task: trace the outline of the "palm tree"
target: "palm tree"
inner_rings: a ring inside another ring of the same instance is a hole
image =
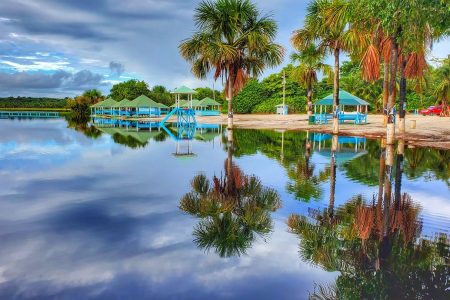
[[[182,41],[179,47],[181,55],[192,64],[192,72],[199,78],[204,79],[210,71],[214,68],[214,79],[221,77],[225,80],[225,91],[228,101],[228,127],[231,131],[233,124],[233,96],[241,90],[250,76],[258,77],[266,67],[273,67],[281,63],[284,55],[284,49],[274,42],[277,30],[276,22],[268,15],[261,15],[255,4],[247,0],[218,0],[216,1],[202,1],[195,11],[194,20],[198,31],[190,38]]]
[[[317,76],[317,72],[320,71],[325,74],[331,77],[333,72],[331,66],[324,63],[325,57],[325,53],[321,51],[313,44],[305,49],[298,52],[292,54],[291,57],[292,62],[298,62],[299,66],[295,69],[294,74],[301,86],[305,88],[307,92],[307,103],[308,107],[307,110],[308,116],[312,115],[312,109],[313,87],[318,82]]]
[[[443,1],[411,1],[406,3],[402,0],[348,0],[353,3],[349,6],[352,12],[349,19],[352,26],[364,24],[369,24],[369,28],[365,28],[367,32],[371,32],[372,40],[371,46],[366,49],[367,59],[363,64],[370,64],[369,72],[372,78],[377,78],[379,73],[378,59],[379,53],[383,53],[384,61],[384,103],[388,94],[385,112],[388,116],[387,121],[387,144],[393,144],[395,135],[394,115],[397,85],[397,74],[400,69],[400,107],[399,111],[400,117],[400,130],[404,132],[404,123],[406,95],[406,78],[420,78],[426,65],[424,55],[425,49],[430,47],[432,40],[438,39],[448,33],[448,22],[441,22],[448,19],[450,11]],[[372,47],[374,41],[378,42],[378,47]],[[389,93],[386,93],[388,87]]]
[[[83,94],[82,96],[91,104],[94,104],[99,102],[103,100],[104,99],[104,95],[103,97],[102,92],[96,89],[92,89],[90,90],[86,90]]]
[[[337,12],[346,11],[341,7],[345,7],[349,4],[344,0],[316,0],[308,4],[304,27],[294,32],[291,38],[292,43],[296,49],[304,50],[309,48],[312,44],[317,43],[317,47],[320,51],[329,52],[334,56],[334,78],[333,101],[333,133],[337,134],[339,131],[338,112],[339,102],[339,71],[340,55],[342,50],[346,49],[348,44],[347,40],[346,21],[346,14],[341,14]]]
[[[443,60],[442,66],[437,70],[438,78],[441,78],[441,80],[437,86],[434,92],[437,98],[442,100],[442,115],[447,117],[450,113],[447,104],[448,106],[448,102],[450,99],[450,57],[446,58],[448,59]]]

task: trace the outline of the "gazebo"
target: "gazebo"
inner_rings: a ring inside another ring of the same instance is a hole
[[[113,114],[113,115],[122,116],[128,116],[130,115],[128,109],[129,105],[131,101],[125,98],[125,99],[122,100],[116,103],[114,107]]]
[[[158,103],[144,95],[141,95],[129,103],[128,106],[129,108],[134,109],[134,114],[139,117],[140,116],[159,116],[161,113],[161,104]]]
[[[182,100],[181,101],[181,96],[186,95],[187,95],[187,99],[189,106],[187,107],[192,108],[193,106],[193,95],[197,93],[196,91],[185,86],[180,86],[182,87],[177,88],[173,91],[170,93],[175,95],[175,107],[179,108],[182,107],[180,104]]]
[[[175,104],[172,109],[160,123],[160,127],[164,125],[172,115],[176,114],[177,118],[177,126],[195,126],[196,122],[195,116],[195,112],[193,108],[193,94],[197,93],[196,91],[189,88],[185,86],[181,86],[170,93],[175,95]],[[182,103],[181,96],[183,95],[187,95],[187,105]]]
[[[340,89],[339,94],[339,110],[338,114],[339,122],[342,123],[346,121],[354,121],[355,124],[366,124],[367,120],[368,106],[370,105],[367,101],[363,100],[358,97],[353,95],[346,91]],[[333,107],[333,94],[331,94],[326,97],[314,103],[314,110],[315,120],[316,124],[327,124],[329,119],[330,121],[333,116],[332,105]],[[356,111],[352,112],[345,112],[346,107],[350,107],[356,107]],[[327,107],[331,106],[329,113]],[[316,110],[319,106],[319,112]]]
[[[200,104],[201,110],[196,112],[197,115],[206,116],[216,116],[220,115],[220,110],[221,104],[214,100],[208,97],[206,97],[200,101]]]
[[[99,112],[100,115],[111,115],[113,111],[113,107],[118,103],[113,99],[111,98],[107,98],[107,99],[91,106],[91,113],[93,107],[96,115]]]

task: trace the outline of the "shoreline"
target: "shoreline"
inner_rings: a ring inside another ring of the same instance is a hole
[[[446,150],[450,150],[450,117],[445,117],[434,116],[406,115],[406,134],[399,134],[398,123],[396,126],[396,139],[403,139],[410,146],[416,146],[436,148]],[[252,129],[283,130],[293,131],[300,130],[308,130],[316,132],[328,133],[332,133],[332,129],[331,124],[321,125],[308,125],[308,118],[306,114],[277,115],[273,114],[234,114],[234,124],[235,128]],[[375,139],[379,139],[385,137],[386,133],[386,128],[382,125],[383,115],[375,115],[368,114],[368,123],[363,125],[357,125],[350,123],[340,124],[339,135],[350,136],[360,136]],[[195,117],[198,123],[227,125],[227,115],[223,114],[219,116],[211,116],[207,117],[201,116]],[[155,118],[131,118],[127,120],[136,120],[157,122],[163,120],[162,116]],[[410,120],[416,120],[416,129],[410,129]],[[171,117],[168,122],[172,121],[176,117]]]

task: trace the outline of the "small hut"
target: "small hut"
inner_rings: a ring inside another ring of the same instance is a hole
[[[118,116],[129,116],[129,107],[128,109],[129,104],[131,101],[125,98],[126,99],[120,100],[122,101],[117,102],[113,108],[113,115]]]
[[[180,98],[183,96],[187,96],[188,106],[188,108],[192,108],[193,95],[197,93],[196,91],[185,86],[180,86],[182,87],[177,88],[173,91],[170,93],[175,95],[175,107],[179,108],[182,107],[181,104],[182,99]]]
[[[96,112],[95,113],[95,114],[106,115],[112,115],[114,106],[118,103],[113,99],[111,98],[107,98],[106,100],[100,102],[95,105],[91,106],[91,110],[93,106]]]
[[[131,114],[137,116],[137,117],[144,116],[150,117],[159,116],[161,115],[161,104],[158,103],[144,95],[142,95],[131,101],[128,105],[130,109]]]
[[[202,116],[216,116],[220,115],[221,108],[221,104],[214,100],[208,97],[206,97],[200,101],[200,110],[196,110],[196,114]]]
[[[366,124],[367,122],[368,107],[370,104],[366,101],[343,90],[339,90],[339,105],[338,118],[340,123],[347,121],[352,121],[356,124]],[[327,124],[329,120],[333,119],[333,94],[331,94],[326,97],[314,103],[314,110],[315,122],[318,124]],[[351,112],[346,112],[346,108],[354,108],[357,109]],[[332,107],[329,110],[328,107]],[[319,106],[319,111],[317,109]]]

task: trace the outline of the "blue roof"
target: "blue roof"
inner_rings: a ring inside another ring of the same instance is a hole
[[[371,104],[364,100],[363,100],[358,97],[353,95],[346,91],[340,89],[339,94],[339,104],[341,105],[345,105],[356,106],[361,105],[365,106],[365,105],[369,106]],[[315,102],[314,105],[323,105],[328,106],[333,105],[333,94],[331,94],[326,97],[322,99]]]

